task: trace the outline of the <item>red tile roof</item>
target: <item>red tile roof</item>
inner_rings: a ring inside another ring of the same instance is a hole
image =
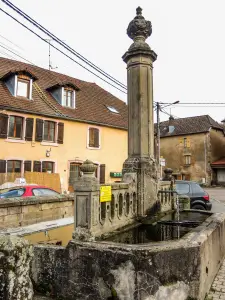
[[[211,164],[213,166],[224,165],[225,167],[225,158],[221,158],[220,160],[216,161]]]
[[[22,111],[30,113],[61,118],[67,118],[73,120],[84,122],[91,123],[124,129],[127,129],[128,119],[128,112],[127,105],[121,100],[117,98],[94,83],[87,82],[62,74],[51,71],[35,66],[1,57],[0,60],[0,78],[12,71],[21,70],[26,70],[38,79],[35,82],[39,87],[47,98],[47,103],[44,96],[42,98],[35,88],[32,89],[32,100],[28,100],[18,97],[12,96],[5,84],[3,80],[0,80],[0,108],[8,109],[16,111]],[[60,85],[66,82],[72,84],[78,88],[76,95],[76,109],[68,108],[62,106],[55,100],[47,89],[52,86],[59,84]],[[114,106],[119,112],[119,114],[113,113],[108,110],[106,106]]]

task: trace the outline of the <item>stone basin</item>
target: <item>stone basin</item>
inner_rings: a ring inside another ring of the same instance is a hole
[[[208,214],[206,219],[201,225],[193,228],[180,239],[169,240],[138,244],[117,243],[109,240],[84,242],[72,240],[67,247],[38,245],[34,247],[35,254],[33,264],[33,281],[37,290],[42,290],[46,285],[56,297],[67,300],[82,299],[91,295],[91,299],[100,300],[110,298],[112,286],[120,299],[143,300],[165,299],[169,300],[180,299],[196,299],[203,300],[213,281],[223,260],[225,251],[225,213]]]
[[[115,231],[109,236],[103,237],[103,240],[110,241],[118,243],[131,244],[139,244],[155,242],[174,240],[180,239],[194,228],[202,224],[212,213],[208,212],[200,212],[197,210],[187,210],[179,213],[179,215],[175,212],[171,212],[160,215],[158,221],[155,217],[153,218],[146,218],[141,220],[141,224],[136,224],[128,229],[121,230]]]

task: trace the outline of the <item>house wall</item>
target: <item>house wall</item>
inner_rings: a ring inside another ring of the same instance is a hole
[[[210,163],[220,159],[221,158],[225,157],[225,138],[223,132],[219,130],[211,129],[210,131],[210,135],[211,153],[211,159]]]
[[[184,136],[177,136],[165,137],[161,138],[160,145],[161,156],[165,157],[166,163],[165,168],[172,168],[175,174],[178,174],[178,179],[185,179],[200,182],[202,181],[202,178],[206,178],[206,182],[209,183],[211,178],[207,168],[208,160],[208,133],[202,133],[200,134],[195,134]],[[185,158],[186,154],[191,156],[191,160],[189,165],[185,165]],[[186,138],[188,142],[188,147],[184,148],[184,138]],[[182,175],[186,177],[181,177]]]
[[[72,121],[52,119],[44,117],[5,111],[1,111],[2,113],[7,114],[16,115],[28,118],[29,117],[34,118],[33,142],[28,141],[4,139],[0,139],[0,159],[7,160],[11,159],[26,160],[30,160],[51,161],[55,162],[55,172],[59,173],[60,175],[63,191],[68,189],[69,171],[69,164],[73,161],[82,162],[88,158],[97,164],[106,164],[106,182],[113,181],[115,180],[110,177],[110,172],[122,172],[122,165],[127,156],[127,131],[123,130],[100,126],[96,126],[89,124]],[[36,118],[64,123],[64,140],[63,144],[57,144],[49,142],[35,142],[35,120]],[[87,143],[88,129],[90,126],[100,128],[100,149],[88,149]],[[50,157],[46,157],[46,150],[50,150],[51,148]]]

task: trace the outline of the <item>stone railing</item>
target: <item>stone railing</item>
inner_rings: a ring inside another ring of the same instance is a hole
[[[111,201],[109,202],[99,202],[99,221],[98,228],[102,233],[116,229],[119,227],[124,226],[132,222],[134,218],[137,214],[137,199],[136,190],[131,188],[127,183],[115,183],[111,184],[111,188],[112,192]]]
[[[87,240],[113,231],[134,222],[134,218],[138,213],[137,209],[138,207],[136,190],[137,191],[135,174],[127,174],[125,182],[108,184],[107,186],[111,187],[111,193],[106,202],[101,202],[100,192],[102,187],[107,185],[100,185],[94,175],[95,165],[91,162],[87,160],[81,167],[81,171],[83,172],[83,176],[79,178],[74,184],[75,191],[74,196],[74,222],[75,224],[74,239],[85,239]]]
[[[172,186],[170,181],[161,181],[159,185],[158,195],[158,199],[160,203],[161,212],[165,212],[174,209],[176,197],[176,194],[172,192]]]

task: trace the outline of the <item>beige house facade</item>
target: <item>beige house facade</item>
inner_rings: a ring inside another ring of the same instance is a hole
[[[62,192],[72,190],[72,183],[80,174],[79,166],[86,159],[92,160],[97,166],[96,175],[102,183],[120,180],[122,169],[122,165],[127,155],[127,105],[95,84],[78,80],[74,78],[16,61],[0,58],[0,173],[16,173],[22,177],[25,171],[37,172],[60,173]]]

